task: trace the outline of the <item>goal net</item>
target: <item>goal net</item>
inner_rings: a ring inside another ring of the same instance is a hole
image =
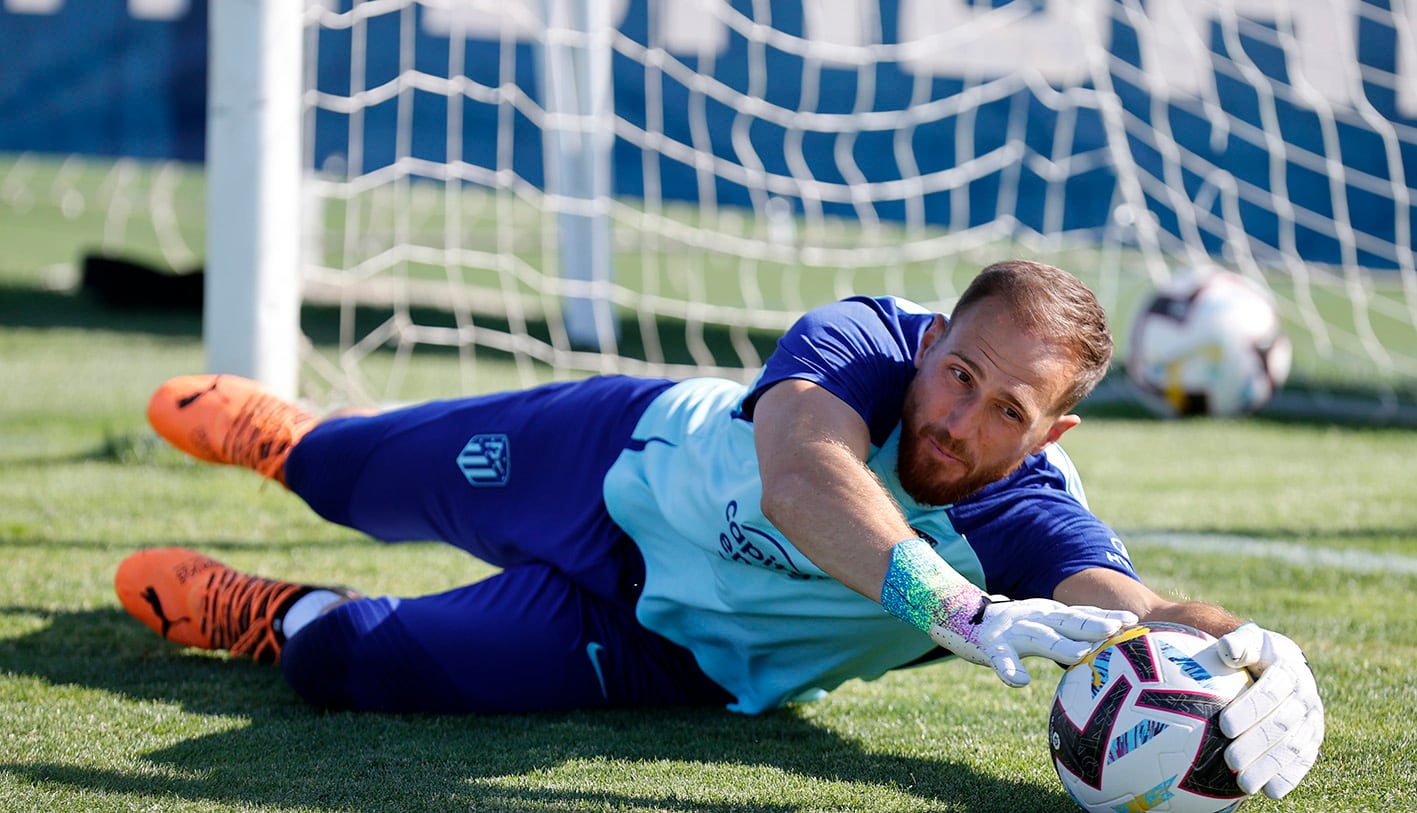
[[[1408,162],[1417,156],[1417,80],[1411,7],[1388,0],[1002,0],[447,0],[323,0],[304,7],[301,217],[284,218],[300,235],[302,392],[313,400],[393,402],[601,373],[753,376],[780,331],[805,309],[849,294],[895,294],[944,311],[981,266],[1012,255],[1041,259],[1074,271],[1099,293],[1124,343],[1133,306],[1150,286],[1189,265],[1211,260],[1263,282],[1276,294],[1296,355],[1281,407],[1393,418],[1417,409],[1417,290]]]
[[[1290,393],[1323,400],[1354,391],[1374,414],[1410,405],[1417,372],[1417,292],[1407,166],[1415,145],[1411,16],[1404,6],[1322,0],[1016,2],[808,0],[799,3],[702,0],[316,4],[309,9],[307,151],[321,228],[306,264],[306,301],[330,307],[336,327],[307,348],[308,375],[347,397],[383,400],[602,372],[751,376],[779,331],[804,309],[844,295],[892,293],[944,310],[979,266],[1010,255],[1054,261],[1092,282],[1122,330],[1135,300],[1155,281],[1208,258],[1265,282],[1276,293],[1297,352]]]

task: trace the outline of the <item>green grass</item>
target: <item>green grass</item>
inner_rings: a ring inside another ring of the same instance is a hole
[[[288,578],[345,582],[372,593],[423,594],[482,577],[489,569],[444,545],[383,546],[318,520],[296,498],[242,471],[193,464],[153,439],[142,418],[147,396],[163,378],[201,368],[200,324],[190,313],[110,312],[86,300],[39,289],[38,252],[0,257],[0,700],[0,811],[202,810],[213,811],[918,811],[1061,813],[1072,809],[1049,764],[1044,729],[1056,671],[1040,663],[1033,687],[1009,691],[984,669],[950,662],[847,685],[821,702],[750,719],[721,710],[596,712],[479,718],[328,714],[301,705],[275,670],[168,645],[121,611],[110,585],[118,560],[139,547],[184,543],[237,565]],[[1212,600],[1284,631],[1305,645],[1327,704],[1329,736],[1309,781],[1281,804],[1258,798],[1244,808],[1254,813],[1417,810],[1417,613],[1410,598],[1417,590],[1417,431],[1297,422],[1158,422],[1094,410],[1065,443],[1085,475],[1092,506],[1127,538],[1138,565],[1163,592]]]
[[[1052,773],[1043,736],[1053,672],[1044,666],[1035,687],[1008,691],[983,669],[946,663],[846,686],[824,701],[752,719],[717,710],[599,712],[474,719],[319,713],[297,702],[275,670],[167,645],[121,611],[111,590],[112,570],[125,553],[143,546],[189,543],[238,565],[294,578],[343,581],[373,592],[421,594],[482,576],[488,569],[449,548],[434,545],[382,546],[319,521],[293,497],[243,472],[193,464],[151,439],[141,417],[146,395],[160,379],[201,364],[197,333],[150,314],[130,324],[75,303],[90,324],[0,329],[5,388],[0,400],[0,586],[0,810],[390,811],[503,810],[765,811],[1067,811],[1070,805]],[[1252,811],[1417,810],[1411,686],[1417,683],[1417,614],[1408,603],[1417,583],[1417,509],[1409,498],[1417,435],[1409,431],[1259,422],[1158,422],[1094,417],[1068,438],[1097,510],[1127,532],[1139,563],[1164,590],[1214,600],[1285,630],[1306,645],[1328,703],[1330,735],[1312,779],[1282,804],[1254,801]],[[1318,566],[1261,555],[1187,554],[1149,538],[1167,532],[1221,534],[1376,557],[1390,568]],[[0,317],[28,295],[22,289],[0,288]]]

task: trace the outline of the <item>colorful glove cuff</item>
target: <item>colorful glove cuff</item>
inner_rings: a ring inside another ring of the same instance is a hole
[[[979,622],[975,619],[985,594],[948,565],[923,539],[915,538],[901,541],[892,550],[891,561],[882,588],[881,603],[886,612],[906,622],[929,634],[933,626],[942,626],[969,639],[968,631]]]

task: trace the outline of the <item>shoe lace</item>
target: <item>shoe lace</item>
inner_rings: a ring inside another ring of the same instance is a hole
[[[230,462],[256,470],[265,477],[282,481],[285,460],[291,447],[316,423],[316,419],[282,400],[267,394],[255,394],[250,397],[241,409],[225,439],[225,453]]]
[[[243,574],[227,568],[212,575],[206,594],[206,605],[202,620],[214,648],[225,649],[235,656],[251,655],[257,663],[275,663],[279,658],[283,638],[274,627],[273,622],[278,612],[304,589],[300,585]]]

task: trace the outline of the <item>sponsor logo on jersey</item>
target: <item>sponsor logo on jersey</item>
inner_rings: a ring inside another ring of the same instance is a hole
[[[813,575],[802,571],[794,560],[790,552],[771,534],[738,519],[739,505],[736,500],[727,503],[724,516],[727,527],[719,534],[720,556],[729,560],[780,572],[794,579],[811,579]]]
[[[912,525],[910,529],[915,533],[933,549],[938,551],[940,543],[938,539],[925,531],[917,527]]]

